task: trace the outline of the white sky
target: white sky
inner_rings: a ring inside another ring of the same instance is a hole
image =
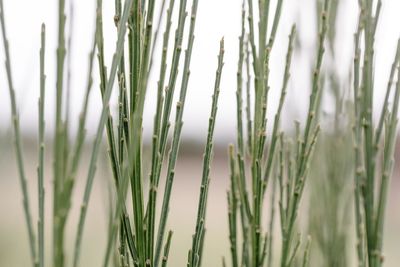
[[[195,44],[193,53],[190,78],[185,111],[183,137],[205,140],[216,66],[219,41],[221,37],[225,36],[225,60],[216,130],[217,140],[224,142],[233,142],[236,124],[235,98],[238,39],[240,28],[241,0],[200,0],[199,5]],[[57,42],[57,0],[4,0],[7,28],[10,45],[15,88],[17,92],[17,100],[20,111],[22,132],[35,134],[37,127],[37,101],[39,93],[39,64],[40,24],[45,21],[47,30],[46,69],[46,117],[48,134],[52,132],[55,92],[55,53]],[[292,66],[292,79],[290,83],[283,125],[290,125],[294,119],[302,120],[303,114],[308,102],[310,58],[315,52],[316,34],[314,0],[285,0],[280,27],[272,56],[271,73],[271,94],[269,108],[269,122],[275,111],[280,90],[287,43],[287,39],[292,23],[296,22],[304,52],[295,54]],[[77,118],[81,108],[81,103],[86,83],[88,56],[93,35],[95,0],[73,1],[74,7],[72,61],[72,117]],[[382,100],[391,63],[394,55],[397,39],[400,35],[400,0],[384,0],[380,23],[376,42],[376,75],[375,82],[377,86],[375,101],[378,107]],[[357,1],[343,1],[337,30],[341,40],[337,42],[338,54],[335,60],[342,74],[346,74],[352,50],[352,38],[357,17]],[[9,98],[4,65],[0,66],[0,135],[10,130],[10,113]],[[106,0],[104,4],[104,19],[106,46],[106,64],[110,66],[116,35],[113,23],[114,9],[114,1]],[[150,132],[155,109],[156,83],[158,76],[158,63],[154,61],[154,75],[150,81],[149,94],[146,104],[144,129],[145,135]],[[88,123],[89,136],[93,136],[97,125],[101,102],[97,81],[92,90]],[[4,50],[0,46],[0,61],[4,63]],[[95,68],[97,72],[97,62]]]

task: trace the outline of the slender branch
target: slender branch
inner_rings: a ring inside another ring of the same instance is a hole
[[[20,130],[19,114],[17,108],[15,92],[12,75],[11,62],[9,47],[7,36],[5,23],[4,12],[3,0],[0,0],[0,18],[4,50],[6,59],[5,64],[10,98],[11,106],[11,111],[12,123],[14,131],[14,143],[16,154],[20,183],[22,191],[23,197],[23,202],[25,219],[28,231],[30,250],[32,266],[36,266],[38,265],[35,241],[35,238],[32,221],[31,212],[29,201],[29,197],[25,172],[24,162],[22,152],[22,144]]]

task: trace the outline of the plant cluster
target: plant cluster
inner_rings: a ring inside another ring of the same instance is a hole
[[[247,1],[247,9],[243,8],[242,17],[242,34],[240,38],[238,71],[237,102],[237,149],[230,147],[229,151],[231,166],[231,188],[228,194],[229,210],[229,225],[232,260],[232,266],[263,266],[272,264],[272,257],[274,208],[271,209],[270,224],[268,231],[262,229],[263,221],[264,201],[268,183],[272,179],[277,179],[277,187],[272,188],[272,193],[278,189],[279,195],[280,226],[282,235],[280,266],[284,267],[293,266],[302,239],[296,234],[296,224],[300,202],[303,194],[312,155],[320,129],[316,116],[321,89],[320,80],[324,47],[327,31],[327,16],[329,1],[325,1],[321,13],[317,53],[312,78],[312,85],[308,111],[304,132],[300,132],[300,124],[296,123],[297,132],[294,141],[280,129],[280,121],[290,75],[290,70],[296,29],[294,25],[290,33],[279,105],[274,120],[271,134],[267,135],[267,122],[266,113],[268,105],[270,57],[279,23],[283,1],[278,1],[274,14],[270,10],[270,1],[259,1],[258,6],[259,21],[255,23],[253,1]],[[246,101],[247,142],[244,142],[242,104],[242,71],[245,51],[249,51],[246,62],[249,66],[250,56],[252,60],[252,73],[254,77],[254,88],[251,88],[250,78],[251,74],[247,74]],[[237,235],[240,230],[243,239],[241,249],[237,243]],[[305,267],[308,262],[308,244],[304,254],[303,263]],[[254,105],[251,106],[250,95],[254,92]],[[268,21],[272,20],[272,27],[268,32]],[[250,49],[245,49],[244,38]],[[255,25],[258,25],[258,35],[256,35]],[[275,163],[277,171],[273,172]],[[247,11],[247,28],[246,25],[246,9]]]
[[[230,260],[223,258],[223,266],[244,267],[275,266],[310,266],[310,249],[319,248],[325,266],[347,266],[349,241],[344,218],[348,216],[349,199],[353,198],[357,259],[360,267],[379,267],[383,265],[383,238],[389,183],[393,168],[400,93],[400,40],[391,70],[385,96],[376,126],[373,119],[374,75],[375,37],[383,1],[360,0],[358,25],[354,38],[354,58],[351,75],[347,79],[351,91],[340,85],[336,67],[326,67],[326,53],[335,58],[334,47],[339,0],[317,0],[318,36],[311,78],[308,107],[304,125],[294,121],[294,133],[280,126],[289,84],[296,38],[296,25],[292,26],[289,36],[278,105],[271,127],[267,123],[267,111],[269,107],[271,84],[270,78],[271,56],[279,27],[284,0],[277,0],[275,6],[268,0],[243,0],[236,81],[236,116],[237,126],[236,143],[228,146],[230,185],[227,193]],[[103,31],[103,0],[97,0],[95,29],[91,51],[88,58],[87,82],[76,134],[71,135],[72,121],[69,115],[70,69],[68,57],[71,49],[71,34],[66,29],[65,0],[58,0],[58,44],[56,54],[56,68],[55,129],[53,142],[52,235],[52,266],[62,267],[67,265],[65,246],[66,227],[71,210],[71,202],[86,140],[87,112],[93,85],[93,71],[97,62],[102,107],[92,146],[75,238],[72,266],[79,266],[87,212],[105,131],[112,184],[112,192],[106,248],[103,258],[103,266],[167,267],[173,233],[167,226],[176,167],[179,152],[194,43],[194,36],[199,1],[176,0],[115,0],[116,47],[110,65],[105,62],[105,37]],[[25,169],[19,118],[2,0],[0,0],[0,19],[10,100],[14,142],[26,224],[28,232],[32,267],[45,267],[45,197],[44,178],[45,160],[45,111],[46,79],[45,70],[46,28],[43,23],[41,30],[39,102],[38,107],[38,158],[37,179],[38,205],[37,228],[33,222]],[[202,265],[205,237],[207,204],[213,149],[213,143],[224,57],[224,39],[221,39],[205,148],[195,228],[187,255],[187,267],[198,267]],[[143,116],[147,91],[157,90],[149,163],[144,157]],[[305,246],[298,225],[301,202],[307,194],[305,188],[311,177],[309,233]],[[321,131],[323,91],[328,89],[334,102],[333,127],[323,132],[318,147],[317,140]],[[157,56],[161,59],[158,68],[158,81],[155,87],[149,81]],[[113,91],[117,94],[117,112],[110,111]],[[156,42],[162,30],[161,51],[156,50]],[[354,193],[348,190],[349,180],[354,182]],[[275,230],[275,221],[279,221],[279,231]],[[312,237],[317,245],[310,246]],[[175,118],[170,118],[175,108]],[[319,157],[313,161],[313,153]]]
[[[64,93],[71,89],[64,86],[67,46],[65,28],[66,20],[64,0],[59,0],[58,31],[55,133],[53,157],[54,161],[53,214],[53,266],[65,266],[65,228],[71,205],[71,198],[85,140],[85,128],[89,98],[93,80],[94,54],[97,53],[102,103],[101,115],[94,140],[76,234],[73,258],[73,266],[78,267],[85,222],[104,131],[106,131],[110,164],[115,185],[114,190],[116,197],[112,210],[103,265],[108,267],[113,250],[118,242],[119,266],[166,266],[172,233],[166,230],[171,195],[183,124],[182,120],[189,81],[191,58],[193,48],[198,0],[193,1],[189,19],[187,10],[187,1],[181,0],[177,5],[174,0],[169,1],[166,11],[166,1],[162,2],[160,17],[157,28],[153,30],[155,6],[155,0],[145,2],[139,0],[115,1],[115,15],[114,20],[117,31],[116,47],[109,73],[105,64],[102,7],[102,0],[97,0],[96,25],[92,50],[89,57],[88,81],[77,133],[72,150],[69,150],[70,144],[69,130],[71,122],[63,110],[69,107],[68,99],[64,98]],[[38,245],[37,247],[25,176],[17,107],[13,85],[7,37],[5,27],[3,2],[1,0],[1,21],[6,58],[6,67],[9,84],[17,157],[24,200],[25,216],[29,234],[32,262],[33,266],[44,266],[44,133],[45,129],[44,114],[45,86],[45,26],[42,25],[42,46],[40,52],[39,146],[38,184],[39,198]],[[205,232],[205,218],[209,181],[209,174],[213,148],[213,136],[217,112],[217,106],[223,65],[224,43],[222,39],[220,46],[214,91],[204,158],[202,180],[196,226],[192,246],[189,251],[188,266],[200,266]],[[149,75],[155,55],[155,43],[164,13],[166,13],[166,23],[164,32],[158,85],[157,104],[155,112],[151,154],[150,173],[148,177],[143,168],[143,114]],[[159,201],[158,189],[161,178],[161,171],[164,165],[167,171],[160,215],[156,215],[156,206]],[[176,104],[176,112],[172,137],[170,139],[171,115],[179,75],[181,75],[181,85],[179,99]],[[116,118],[111,115],[110,100],[115,81],[118,85],[118,113]],[[174,9],[178,9],[178,21],[172,49],[170,47],[170,35]],[[130,216],[126,204],[129,187],[131,193],[133,216]],[[182,73],[178,71],[181,61],[184,40],[187,40]],[[169,63],[168,53],[173,53]],[[190,29],[185,35],[187,23]],[[127,38],[129,48],[124,47]],[[171,143],[168,149],[169,139]]]

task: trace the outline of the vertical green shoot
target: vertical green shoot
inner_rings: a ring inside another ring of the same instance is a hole
[[[40,87],[39,110],[39,138],[38,167],[37,171],[38,173],[38,192],[39,198],[38,205],[39,209],[38,230],[38,249],[39,267],[44,267],[44,249],[45,251],[44,242],[44,201],[45,194],[44,183],[44,159],[45,139],[44,141],[45,133],[45,117],[44,113],[45,99],[45,82],[46,78],[45,71],[45,40],[46,38],[45,33],[46,29],[44,24],[42,24],[41,29],[41,37],[40,60]]]
[[[132,0],[127,0],[124,5],[123,14],[121,20],[121,28],[118,34],[117,44],[115,53],[114,53],[109,77],[103,99],[103,106],[99,122],[89,165],[89,169],[81,209],[75,243],[73,266],[77,267],[78,263],[83,232],[83,228],[86,216],[88,204],[95,174],[97,160],[103,133],[108,113],[108,107],[117,70],[118,64],[122,55],[124,41],[126,30],[126,25],[130,8],[132,4]]]
[[[179,99],[176,105],[176,110],[175,125],[173,134],[172,143],[170,150],[167,171],[167,175],[164,193],[157,237],[156,250],[155,255],[159,255],[159,251],[164,238],[169,209],[169,204],[172,188],[175,172],[175,166],[178,153],[181,133],[183,123],[182,119],[185,105],[186,95],[189,80],[191,59],[194,42],[194,33],[197,15],[198,0],[193,0],[190,18],[190,24],[186,50],[185,53],[185,60],[183,70],[181,88]],[[184,22],[186,15],[185,9],[186,4],[185,1],[181,1],[179,16],[178,27],[176,34],[173,57],[172,62],[170,79],[166,94],[163,115],[161,135],[160,152],[161,156],[164,154],[169,126],[169,122],[168,121],[172,99],[172,95],[169,95],[170,91],[174,89],[176,78],[178,64],[182,41]]]
[[[355,175],[355,209],[358,243],[358,261],[361,266],[378,267],[382,266],[383,260],[382,252],[383,242],[383,229],[389,181],[392,171],[393,157],[395,146],[395,139],[397,124],[397,116],[399,96],[399,87],[397,83],[393,98],[393,104],[389,113],[389,99],[392,94],[391,90],[396,68],[399,68],[399,42],[389,77],[386,93],[377,128],[374,127],[372,117],[374,85],[374,53],[375,37],[381,6],[381,1],[379,1],[374,12],[372,1],[361,1],[360,8],[359,26],[355,35],[354,84],[355,113],[356,117],[354,133],[356,170]],[[382,169],[375,168],[380,156],[382,160]],[[364,51],[362,61],[359,57]],[[363,33],[364,39],[360,38]],[[365,224],[365,228],[360,226]]]
[[[229,230],[230,252],[231,250],[232,267],[238,267],[239,265],[237,239],[237,216],[238,196],[236,180],[237,180],[236,164],[235,163],[234,148],[232,144],[230,144],[228,152],[229,157],[230,173],[230,189],[227,194],[228,206],[228,216]]]
[[[173,232],[169,230],[167,240],[164,247],[164,252],[162,260],[162,267],[166,267],[167,266],[168,258],[171,242]]]
[[[196,267],[200,266],[202,255],[204,235],[205,235],[205,221],[206,209],[210,179],[209,176],[213,150],[213,142],[215,123],[216,118],[220,85],[222,73],[224,52],[224,40],[222,39],[220,43],[220,49],[218,59],[218,67],[216,72],[216,76],[211,111],[208,128],[207,140],[204,154],[203,163],[202,179],[200,191],[200,196],[198,206],[195,233],[192,240],[192,246],[189,253],[188,266],[191,267]]]
[[[5,18],[4,11],[3,0],[0,0],[0,18],[3,42],[4,49],[5,55],[5,65],[8,84],[11,106],[11,116],[14,133],[14,143],[16,154],[20,183],[23,195],[23,199],[24,213],[28,231],[30,250],[31,259],[33,267],[38,265],[36,251],[35,238],[32,221],[27,184],[27,179],[26,179],[22,148],[22,144],[20,130],[20,126],[19,115],[17,107],[15,91],[13,82],[11,65],[11,61],[5,23]]]

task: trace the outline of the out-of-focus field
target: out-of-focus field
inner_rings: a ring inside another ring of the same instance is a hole
[[[0,267],[21,267],[29,266],[29,255],[27,233],[23,214],[22,197],[17,172],[14,154],[10,138],[2,138],[0,144]],[[177,163],[175,183],[172,196],[168,227],[174,231],[170,255],[170,266],[186,266],[187,252],[191,244],[191,236],[194,231],[202,164],[202,146],[192,144],[185,142]],[[206,235],[203,265],[208,267],[221,266],[221,257],[226,256],[229,260],[229,254],[226,194],[228,186],[228,165],[225,146],[217,146],[211,171],[211,184],[209,194],[206,226],[207,230]],[[114,189],[109,172],[107,160],[104,156],[100,158],[94,187],[90,202],[84,236],[84,240],[80,266],[100,266],[103,259],[102,255],[105,248],[107,228],[109,191]],[[392,180],[386,224],[385,249],[385,267],[399,267],[400,257],[400,188],[398,164],[396,164],[397,169]],[[78,212],[87,172],[88,159],[90,150],[86,149],[74,193],[74,198],[71,215],[68,221],[66,236],[67,249],[66,254],[67,266],[71,266],[71,257],[75,235]],[[29,181],[30,202],[33,210],[33,218],[36,222],[37,193],[36,167],[37,161],[36,146],[34,142],[24,141],[26,170]],[[47,262],[50,267],[51,245],[51,198],[52,174],[50,152],[51,148],[47,146],[46,195],[46,231]],[[302,223],[306,221],[307,211],[303,211],[300,215]],[[307,205],[308,200],[306,194],[302,203]],[[348,229],[352,233],[354,229]]]

